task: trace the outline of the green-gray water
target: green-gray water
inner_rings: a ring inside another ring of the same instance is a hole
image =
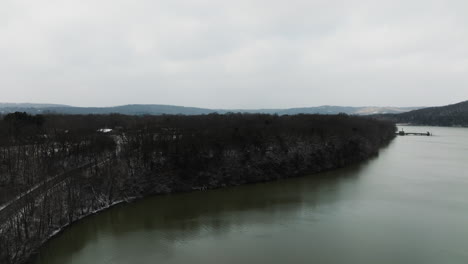
[[[430,131],[436,136],[431,137],[413,136],[398,137],[375,158],[359,166],[302,178],[202,192],[153,197],[130,204],[118,206],[103,213],[84,219],[44,245],[35,264],[71,264],[216,263],[377,263],[412,263],[439,264],[468,263],[468,128],[405,127],[405,131],[423,132]]]

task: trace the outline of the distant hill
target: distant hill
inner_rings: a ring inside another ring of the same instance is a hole
[[[352,115],[367,115],[376,114],[397,113],[401,113],[420,108],[416,107],[408,107],[404,108],[392,107],[356,107],[336,106],[332,106],[324,105],[326,106],[310,107],[297,108],[281,109],[246,109],[224,110],[215,110],[219,113],[233,112],[250,113],[262,113],[284,115],[307,114],[335,114],[344,113]]]
[[[147,114],[152,115],[174,114],[189,115],[197,115],[213,113],[216,112],[213,110],[200,108],[166,105],[123,105],[125,106],[105,107],[55,107],[43,109],[50,113],[73,114],[107,114],[116,113],[128,115],[143,115]]]
[[[284,115],[307,114],[333,114],[344,113],[354,115],[363,115],[393,113],[400,113],[416,109],[416,107],[405,108],[391,107],[354,107],[332,106],[307,107],[301,108],[279,109],[213,109],[190,107],[167,105],[127,105],[111,107],[76,107],[64,105],[40,104],[22,104],[0,103],[0,114],[16,112],[25,112],[35,114],[55,113],[60,114],[105,114],[116,113],[128,115],[155,115],[170,114],[193,115],[197,115],[215,113],[224,114],[229,112],[254,113],[262,113]]]
[[[129,105],[110,107],[76,107],[64,105],[42,104],[22,104],[0,103],[0,113],[25,112],[32,114],[44,114],[48,113],[65,114],[105,114],[116,113],[130,115],[141,115],[148,114],[152,115],[173,114],[191,115],[206,114],[215,112],[214,110],[191,107],[186,107],[166,105]]]
[[[68,107],[70,106],[55,104],[47,104],[25,103],[1,103],[0,101],[0,114],[16,112],[27,112],[33,114],[37,114],[41,113],[47,109],[57,107]]]
[[[4,103],[0,102],[0,108],[39,108],[58,107],[70,107],[66,105],[56,104],[45,104],[27,103]]]
[[[383,119],[388,119],[398,123],[405,123],[417,125],[445,126],[453,126],[468,127],[468,101],[462,102],[450,105],[438,107],[430,107],[399,114],[379,115],[378,118]]]

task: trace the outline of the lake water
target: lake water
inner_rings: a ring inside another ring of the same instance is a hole
[[[35,264],[74,264],[213,263],[324,263],[373,263],[443,264],[468,263],[468,128],[404,127],[407,132],[432,132],[434,137],[412,136],[397,137],[389,146],[382,149],[379,156],[358,166],[301,178],[201,192],[152,197],[130,204],[118,206],[95,216],[89,217],[74,225],[42,248]]]

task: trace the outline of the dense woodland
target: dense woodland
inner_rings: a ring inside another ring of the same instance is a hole
[[[214,114],[195,116],[129,116],[113,114],[109,115],[31,115],[24,113],[13,113],[0,118],[0,194],[0,252],[0,263],[11,264],[24,263],[38,247],[55,232],[81,218],[120,202],[151,195],[183,191],[201,190],[305,175],[345,166],[365,159],[378,153],[378,148],[388,143],[394,136],[395,128],[393,123],[345,115],[305,115],[283,116],[255,114]]]
[[[399,114],[395,114],[377,115],[376,117],[383,120],[387,120],[398,123],[406,123],[416,125],[441,126],[468,127],[468,100],[460,103],[439,107],[430,107]]]

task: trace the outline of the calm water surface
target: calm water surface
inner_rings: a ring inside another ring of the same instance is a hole
[[[47,244],[41,251],[36,264],[70,264],[217,263],[393,263],[432,263],[437,264],[468,263],[468,128],[405,127],[405,131],[425,132],[432,131],[433,137],[410,136],[398,137],[375,158],[361,165],[337,171],[296,179],[203,192],[154,197],[131,204],[119,206],[81,221]]]

